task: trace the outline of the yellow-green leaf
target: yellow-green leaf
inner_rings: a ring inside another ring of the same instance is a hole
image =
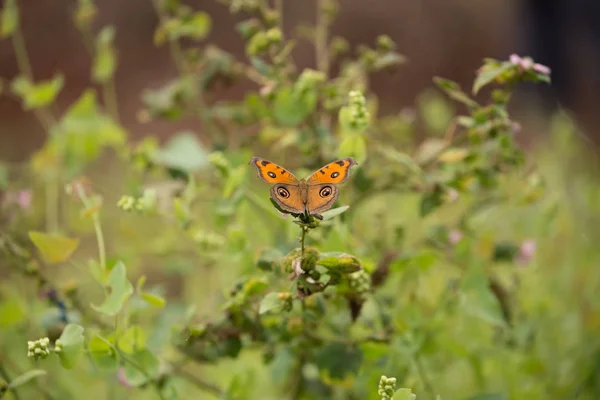
[[[46,261],[52,263],[60,263],[68,260],[79,245],[79,238],[73,238],[57,235],[53,235],[35,231],[29,231],[29,237]]]
[[[443,162],[450,163],[454,163],[459,162],[465,159],[469,155],[469,151],[464,148],[455,148],[453,149],[449,149],[445,151],[439,156],[439,160]]]
[[[118,340],[118,346],[123,352],[131,354],[145,348],[147,340],[147,335],[145,331],[138,325],[134,325],[129,328]]]
[[[108,285],[110,289],[110,294],[100,306],[91,305],[95,310],[104,314],[112,316],[116,315],[121,309],[123,305],[132,294],[133,292],[133,286],[128,280],[126,274],[126,267],[120,260],[112,269],[108,279]]]

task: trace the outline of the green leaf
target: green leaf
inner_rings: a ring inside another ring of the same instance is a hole
[[[331,272],[338,273],[343,273],[343,274],[355,272],[361,269],[361,264],[359,259],[354,256],[348,254],[342,253],[335,255],[329,255],[332,253],[322,253],[321,256],[322,258],[318,260],[317,264],[322,266]]]
[[[451,98],[469,107],[477,107],[478,103],[470,98],[468,94],[464,92],[458,83],[445,79],[438,77],[434,77],[433,79],[437,86],[447,94]]]
[[[66,369],[72,369],[83,354],[84,346],[83,348],[84,340],[84,335],[83,337],[84,328],[75,324],[67,324],[56,344],[60,344],[62,349],[58,354],[62,366]]]
[[[392,398],[392,400],[415,400],[416,398],[416,394],[413,394],[411,389],[407,388],[402,388],[397,390],[394,394]]]
[[[102,305],[98,306],[92,304],[91,306],[97,311],[110,316],[116,315],[121,309],[123,305],[132,294],[133,292],[133,287],[127,278],[125,265],[119,261],[112,269],[108,279],[108,285],[110,288],[110,293]]]
[[[364,136],[359,134],[346,134],[343,138],[339,146],[338,151],[338,155],[340,158],[351,157],[355,158],[358,164],[362,164],[365,160],[367,155],[366,142]]]
[[[420,204],[420,216],[423,217],[427,216],[438,208],[443,204],[443,196],[441,190],[434,190],[434,191],[423,194]]]
[[[11,86],[12,92],[20,96],[23,101],[24,109],[29,110],[44,107],[54,102],[64,85],[64,76],[58,73],[53,79],[40,82],[36,84],[31,83],[26,77],[20,76],[14,79]]]
[[[0,17],[0,38],[5,38],[11,35],[15,30],[18,26],[19,22],[19,12],[18,8],[16,4],[16,0],[6,0],[2,9],[2,13]]]
[[[473,94],[477,94],[482,87],[490,83],[503,74],[507,71],[514,67],[512,63],[507,62],[501,64],[494,68],[488,69],[479,74],[474,82],[472,90]]]
[[[159,149],[153,156],[153,161],[159,164],[167,167],[179,169],[186,172],[192,172],[209,165],[208,154],[198,139],[196,135],[188,131],[178,133],[168,141],[163,148]]]
[[[465,292],[461,300],[462,307],[466,314],[483,320],[493,325],[505,328],[506,324],[499,301],[490,289],[489,280],[481,266],[476,265],[471,267],[465,276],[461,284]]]
[[[343,213],[348,210],[350,206],[341,206],[324,212],[320,215],[324,218],[322,219],[325,220],[331,219]]]
[[[428,132],[432,135],[443,135],[454,118],[454,105],[450,102],[440,93],[434,90],[428,90],[418,97],[418,102],[419,114],[420,114]]]
[[[96,333],[90,340],[87,347],[88,352],[97,368],[103,371],[110,371],[117,368],[119,359],[117,351],[109,341]]]
[[[292,304],[292,299],[290,293],[285,292],[283,293],[273,292],[266,295],[262,300],[260,304],[259,310],[259,314],[263,314],[269,312],[273,312],[290,311]]]
[[[108,282],[108,275],[107,271],[98,261],[90,259],[88,262],[89,269],[91,274],[96,281],[102,285],[106,285]]]
[[[23,321],[26,315],[25,313],[25,309],[21,302],[16,298],[10,298],[4,299],[0,302],[0,327],[8,327],[16,325]]]
[[[96,41],[96,52],[92,69],[92,78],[94,82],[100,83],[104,83],[112,79],[116,68],[117,60],[116,52],[113,46],[113,43],[115,35],[115,30],[114,26],[107,26],[102,29],[98,35]]]
[[[24,373],[17,377],[12,380],[8,386],[9,389],[14,389],[18,387],[23,385],[31,380],[36,378],[48,374],[45,370],[38,369],[34,369]]]
[[[68,260],[79,245],[79,238],[70,238],[58,235],[53,235],[35,231],[29,231],[29,237],[46,261],[52,263],[60,263]]]
[[[355,375],[360,368],[363,358],[363,354],[361,350],[343,343],[336,342],[328,344],[319,350],[316,356],[316,362],[320,370],[324,372],[328,377],[338,381],[342,380],[349,375]]]
[[[315,110],[317,103],[317,94],[315,88],[308,88],[304,90],[295,90],[291,87],[287,86],[280,89],[275,96],[273,113],[274,117],[281,125],[290,127],[298,125],[302,121]]]
[[[250,297],[261,293],[267,289],[269,285],[267,280],[265,279],[252,278],[247,282],[245,283],[243,291],[245,296]]]
[[[158,308],[163,308],[166,303],[165,299],[157,295],[151,293],[145,292],[142,289],[144,285],[146,280],[146,276],[141,276],[138,280],[136,286],[136,290],[140,297],[149,304]]]
[[[146,347],[147,339],[147,335],[145,331],[138,325],[134,325],[129,328],[118,340],[118,345],[119,349],[126,353],[132,354],[133,353],[143,349]]]
[[[125,143],[126,133],[116,122],[99,110],[96,93],[93,89],[87,89],[80,97],[67,111],[56,128],[52,130],[52,140],[57,144],[58,150],[68,162],[70,166],[76,168],[96,159],[105,147],[119,147]]]
[[[225,182],[223,189],[223,198],[230,198],[237,188],[240,187],[245,180],[247,175],[247,169],[246,165],[241,165],[237,167],[232,169],[231,169],[229,174]]]
[[[157,295],[145,292],[141,294],[141,298],[146,302],[151,305],[158,308],[162,308],[166,305],[166,300],[162,297]]]
[[[205,12],[199,11],[188,17],[179,21],[179,24],[173,24],[173,28],[169,30],[170,39],[175,40],[182,37],[188,37],[197,40],[201,40],[205,38],[211,30],[212,24],[211,17]]]
[[[125,376],[129,384],[135,387],[139,387],[152,380],[159,374],[159,360],[148,350],[141,350],[130,356],[135,363],[135,367],[132,363],[126,363],[124,367],[125,371]]]
[[[406,57],[394,51],[390,51],[376,58],[373,64],[373,69],[377,71],[383,69],[395,67],[402,64],[406,63]]]

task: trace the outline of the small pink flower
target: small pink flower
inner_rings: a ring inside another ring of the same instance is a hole
[[[459,192],[456,190],[452,188],[451,188],[446,191],[446,194],[449,202],[455,202],[459,197]]]
[[[521,61],[522,60],[520,56],[516,54],[512,54],[511,56],[510,54],[509,60],[512,64],[516,65],[520,65]]]
[[[549,76],[551,72],[551,69],[548,67],[544,65],[537,63],[536,62],[533,66],[533,70],[539,73]]]
[[[534,256],[536,251],[536,244],[535,240],[528,240],[522,241],[517,258],[517,262],[522,265],[530,263]]]
[[[513,133],[515,133],[516,134],[520,132],[522,128],[520,124],[517,122],[512,122],[511,126]]]
[[[4,205],[15,205],[19,206],[22,210],[27,210],[30,208],[32,200],[32,194],[31,190],[24,190],[16,192],[7,192],[5,196]]]
[[[529,58],[523,58],[520,63],[520,65],[525,71],[530,70],[533,66],[533,61]]]
[[[125,370],[122,366],[121,368],[119,368],[117,376],[118,382],[125,387],[130,388],[134,387],[128,382],[125,372]]]
[[[30,190],[23,190],[25,191],[20,191],[18,195],[18,203],[22,209],[26,210],[30,208],[32,200],[32,194]]]
[[[462,232],[461,232],[457,230],[453,230],[449,232],[448,236],[448,240],[450,244],[454,246],[455,245],[459,243],[462,240],[463,236]]]

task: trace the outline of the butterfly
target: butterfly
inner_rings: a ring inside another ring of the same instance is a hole
[[[354,158],[350,157],[329,163],[312,174],[306,179],[298,180],[291,172],[272,162],[258,157],[253,157],[249,164],[254,165],[257,169],[259,178],[268,183],[274,184],[270,191],[271,197],[279,206],[283,210],[295,214],[301,214],[312,215],[318,218],[323,219],[319,213],[329,209],[333,205],[339,194],[338,184],[347,180],[349,176],[349,171],[352,166],[357,164]]]

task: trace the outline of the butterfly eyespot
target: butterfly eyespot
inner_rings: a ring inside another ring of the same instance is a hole
[[[334,172],[331,174],[331,178],[337,178],[339,176],[339,172]]]
[[[282,188],[279,188],[277,189],[277,193],[280,197],[284,198],[288,198],[290,195],[290,194],[286,189]]]
[[[332,193],[332,188],[328,186],[325,186],[320,190],[319,195],[322,197],[329,197]]]
[[[274,178],[272,179],[276,178],[276,174],[274,172],[270,171],[266,173],[268,174],[267,175],[272,178]]]

